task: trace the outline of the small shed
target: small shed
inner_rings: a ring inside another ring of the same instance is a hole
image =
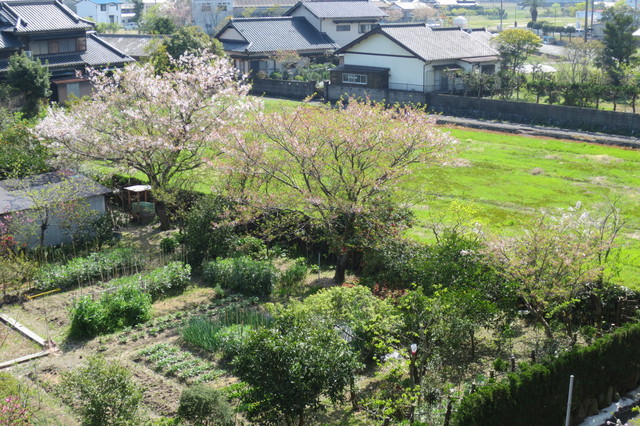
[[[124,189],[127,193],[127,208],[133,219],[140,221],[143,217],[153,217],[155,214],[155,205],[149,201],[150,197],[151,185],[143,185],[139,184],[126,187]]]

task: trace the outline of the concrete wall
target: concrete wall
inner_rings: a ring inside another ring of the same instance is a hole
[[[251,93],[255,95],[260,95],[275,96],[296,99],[303,99],[314,94],[316,91],[316,82],[304,82],[264,79],[260,79],[254,78]]]
[[[446,114],[479,118],[500,119],[531,124],[544,124],[574,129],[590,130],[613,133],[636,135],[640,134],[640,114],[598,110],[594,109],[553,105],[485,99],[437,94],[430,94],[427,100],[428,107],[432,110]]]
[[[352,97],[364,99],[367,98],[372,101],[380,102],[384,101],[389,104],[402,103],[421,104],[425,104],[425,94],[420,92],[412,91],[403,91],[388,89],[377,89],[347,85],[332,84],[328,86],[326,99],[333,102],[343,98]]]

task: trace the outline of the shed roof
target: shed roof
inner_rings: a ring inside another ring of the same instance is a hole
[[[338,46],[325,34],[321,33],[304,18],[287,16],[283,17],[241,18],[229,21],[218,33],[215,37],[221,41],[226,51],[248,53],[273,52],[281,50],[312,51],[335,50]],[[243,40],[235,40],[225,39],[225,33],[234,29],[245,39]]]
[[[383,24],[338,50],[337,54],[346,53],[353,46],[368,38],[378,34],[382,35],[390,39],[423,61],[453,60],[457,59],[491,57],[495,57],[500,54],[489,45],[490,34],[483,30],[462,30],[458,28],[431,28],[423,23],[418,24]]]
[[[364,0],[356,0],[352,1],[309,1],[299,2],[284,14],[289,15],[302,6],[307,9],[315,16],[322,19],[357,18],[382,18],[388,15],[371,2]]]
[[[35,206],[34,200],[41,198],[55,199],[60,202],[64,202],[108,194],[112,191],[79,173],[67,169],[28,177],[20,179],[9,179],[0,181],[0,215],[29,209]]]

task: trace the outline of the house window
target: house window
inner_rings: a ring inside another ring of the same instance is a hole
[[[355,84],[359,84],[366,85],[368,82],[368,76],[365,74],[363,74],[343,73],[342,76],[342,82],[344,83]]]
[[[65,52],[72,52],[76,51],[76,40],[77,39],[74,38],[70,39],[65,39],[59,40],[57,41],[59,45],[59,51],[60,53]]]
[[[104,12],[105,11],[107,10],[107,5],[105,4],[101,5],[100,6],[100,10]]]
[[[60,51],[59,48],[59,41],[57,40],[50,40],[48,46],[48,53],[57,53]]]
[[[482,65],[481,68],[481,72],[484,74],[495,74],[495,65]]]
[[[30,44],[30,51],[31,49],[33,55],[39,55],[48,54],[49,52],[49,42],[47,41],[32,41]]]
[[[76,39],[76,47],[77,51],[81,52],[86,51],[86,37],[80,37]]]
[[[351,25],[337,25],[336,27],[336,31],[340,32],[347,31],[351,31]]]
[[[359,34],[363,34],[368,32],[371,30],[372,26],[372,24],[359,24],[358,27],[358,32]]]
[[[203,3],[201,6],[201,11],[204,12],[210,12],[211,10],[211,4],[209,3]]]
[[[218,11],[225,12],[227,11],[227,5],[225,4],[221,4],[219,5],[218,6]]]

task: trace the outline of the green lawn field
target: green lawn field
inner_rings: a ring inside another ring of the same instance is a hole
[[[541,209],[552,211],[573,206],[579,201],[585,209],[596,210],[609,200],[619,199],[627,225],[619,242],[623,248],[620,259],[622,268],[616,281],[629,287],[640,290],[640,151],[589,144],[452,128],[451,133],[460,141],[456,159],[447,167],[417,167],[400,188],[407,197],[411,194],[419,225],[410,231],[409,235],[419,240],[429,241],[433,238],[429,224],[441,220],[453,223],[459,210],[465,210],[465,219],[479,222],[484,230],[495,234],[514,235]]]

